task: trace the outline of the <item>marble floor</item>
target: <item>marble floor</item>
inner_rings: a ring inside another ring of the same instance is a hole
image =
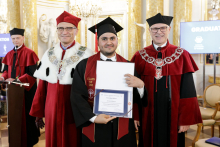
[[[9,147],[8,143],[8,139],[7,134],[8,133],[6,119],[8,118],[3,116],[2,118],[1,116],[1,120],[2,122],[0,124],[1,131],[0,132],[0,147]],[[186,143],[185,147],[191,147],[192,145],[192,141],[194,138],[196,133],[197,127],[197,125],[192,125],[188,131],[187,132],[185,136],[186,136]],[[38,144],[37,144],[33,147],[45,147],[45,130],[43,129],[41,129],[41,136],[40,136]],[[210,138],[211,136],[211,128],[209,126],[205,126],[203,132],[201,132],[200,138]],[[218,131],[218,127],[216,125],[215,129],[214,136],[218,137],[219,135]]]

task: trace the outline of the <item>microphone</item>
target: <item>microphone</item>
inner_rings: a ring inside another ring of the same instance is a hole
[[[19,70],[19,75],[15,78],[18,79],[21,73],[21,70],[19,62],[17,50],[18,46],[15,46],[16,58],[17,62],[18,60]]]

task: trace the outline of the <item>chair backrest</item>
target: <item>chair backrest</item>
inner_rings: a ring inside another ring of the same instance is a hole
[[[219,101],[220,101],[220,84],[212,84],[208,86],[207,86],[205,90],[204,91],[203,97],[206,104],[209,105],[209,106],[214,108],[216,103]]]

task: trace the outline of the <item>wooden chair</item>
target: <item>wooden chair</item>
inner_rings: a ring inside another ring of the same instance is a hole
[[[206,140],[210,138],[199,139],[202,127],[205,126],[213,125],[215,122],[215,120],[204,120],[203,123],[197,124],[197,126],[198,126],[196,135],[192,143],[192,147],[217,147],[214,145],[210,145],[212,144],[205,143]]]
[[[202,117],[203,120],[207,120],[212,119],[217,121],[220,120],[220,113],[219,109],[220,99],[220,84],[212,84],[208,86],[207,86],[204,91],[203,96],[204,102],[203,107],[200,107],[200,110]],[[211,132],[212,138],[214,135],[214,125],[215,124],[211,125]],[[210,108],[206,107],[208,106],[212,108]],[[220,127],[219,125],[219,129],[220,131]]]

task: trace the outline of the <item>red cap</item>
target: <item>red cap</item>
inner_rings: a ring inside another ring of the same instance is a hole
[[[61,15],[57,17],[56,22],[57,20],[57,25],[61,22],[67,22],[72,24],[76,26],[77,27],[78,27],[78,23],[79,23],[81,19],[65,11],[61,14]]]

